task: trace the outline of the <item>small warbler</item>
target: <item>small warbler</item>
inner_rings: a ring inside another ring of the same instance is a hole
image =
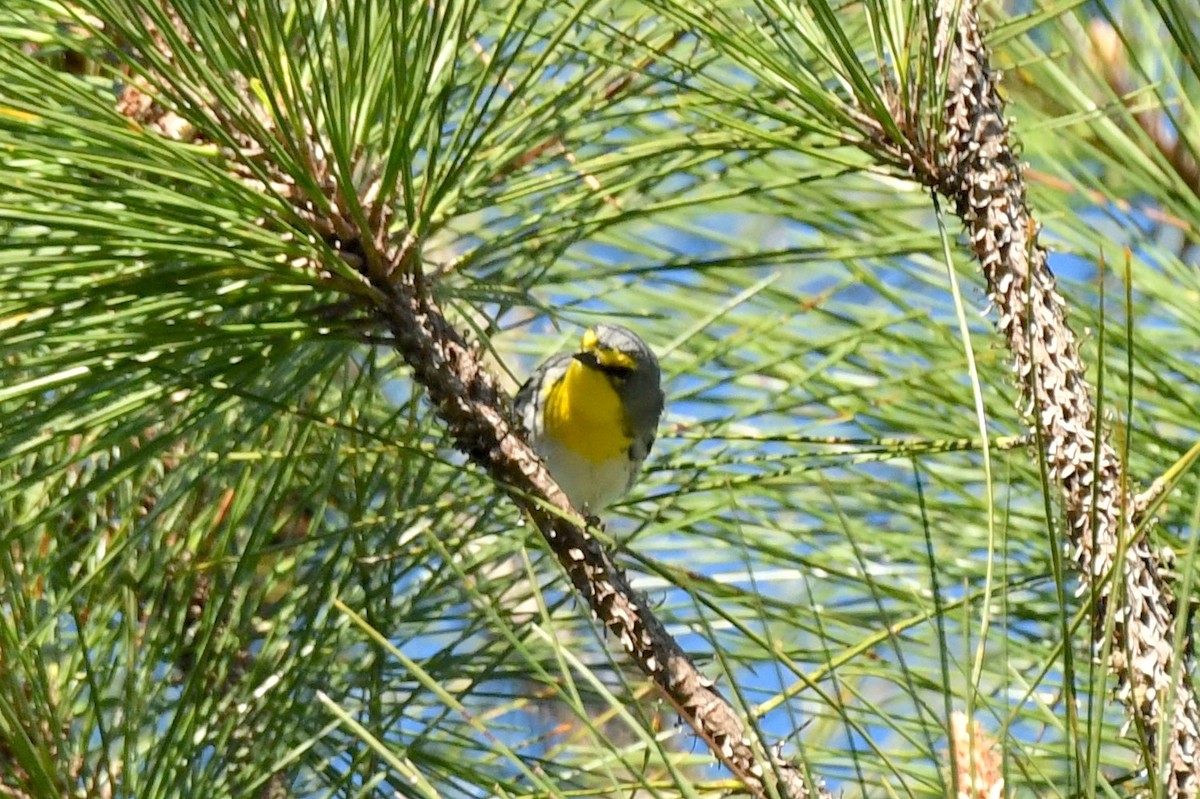
[[[624,494],[632,487],[654,442],[664,403],[658,360],[650,348],[639,336],[621,325],[600,324],[584,332],[578,352],[556,354],[538,366],[518,392],[515,403],[517,413],[529,436],[529,441],[573,506],[585,514],[594,514]]]

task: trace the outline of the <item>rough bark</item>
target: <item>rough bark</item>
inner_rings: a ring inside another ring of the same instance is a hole
[[[1145,536],[1138,533],[1138,504],[1105,429],[1097,426],[1096,407],[1061,295],[1047,264],[1047,250],[1037,241],[1038,224],[1028,204],[1020,162],[1015,154],[973,2],[940,1],[934,54],[949,77],[941,139],[908,142],[893,155],[907,162],[914,175],[952,201],[986,280],[1020,387],[1023,411],[1042,438],[1048,473],[1060,485],[1070,551],[1081,579],[1080,594],[1095,597],[1093,643],[1096,653],[1112,643],[1108,666],[1117,681],[1117,695],[1127,708],[1130,724],[1145,736],[1152,774],[1163,776],[1162,794],[1172,798],[1197,796],[1200,717],[1193,682],[1191,648],[1186,646],[1181,663],[1172,645],[1177,619],[1176,604],[1163,571]],[[1114,622],[1109,642],[1106,621],[1110,612]]]
[[[383,298],[376,309],[394,337],[398,349],[412,369],[415,380],[423,386],[460,447],[476,465],[486,470],[532,519],[581,596],[642,671],[662,690],[684,719],[755,797],[768,797],[774,792],[788,799],[802,799],[814,794],[829,796],[822,786],[812,792],[797,770],[766,749],[708,678],[702,675],[598,542],[593,537],[528,445],[509,424],[506,412],[508,401],[478,357],[411,275],[395,273],[374,281]]]
[[[430,293],[429,281],[418,269],[420,243],[409,237],[397,244],[388,232],[392,209],[367,196],[356,198],[367,211],[368,229],[360,229],[336,187],[324,149],[314,139],[308,159],[316,183],[329,194],[328,203],[312,203],[283,170],[268,162],[255,165],[272,180],[267,185],[235,157],[229,169],[255,188],[272,190],[293,203],[297,218],[318,233],[338,256],[357,269],[372,289],[354,282],[342,285],[354,298],[342,310],[367,310],[390,331],[393,344],[411,368],[414,379],[426,392],[460,449],[501,487],[537,526],[579,594],[640,669],[661,689],[683,718],[756,799],[830,796],[821,783],[811,789],[797,769],[761,742],[712,683],[697,668],[588,529],[521,435],[509,425],[509,400],[482,363],[478,352],[454,329]],[[119,103],[121,112],[171,138],[203,140],[203,133],[177,123],[176,118],[132,83]],[[229,132],[249,150],[257,149],[253,136],[230,125]],[[190,30],[167,7],[176,35],[190,42]],[[335,276],[315,261],[303,264],[334,286]],[[156,37],[168,62],[173,58],[163,36]],[[229,118],[214,104],[211,117],[218,120]],[[332,214],[318,214],[315,207],[333,207]],[[266,114],[260,121],[269,130],[273,120]],[[245,82],[230,76],[241,91]]]

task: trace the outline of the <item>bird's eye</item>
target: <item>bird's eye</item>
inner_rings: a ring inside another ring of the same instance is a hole
[[[612,365],[600,364],[598,368],[609,377],[619,381],[625,380],[634,370],[630,367],[619,365]]]
[[[595,369],[616,380],[623,380],[635,371],[635,367],[630,364],[630,358],[626,356],[611,357],[604,353],[598,353],[594,351],[584,351],[574,354],[574,358],[589,367]]]

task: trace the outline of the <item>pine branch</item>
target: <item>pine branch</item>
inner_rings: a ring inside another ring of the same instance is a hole
[[[329,162],[316,142],[309,144],[308,163],[326,192],[330,215],[316,213],[312,201],[286,183],[286,175],[267,160],[258,165],[274,186],[295,205],[295,214],[321,233],[337,255],[360,271],[369,287],[358,285],[352,293],[374,310],[374,316],[390,331],[394,345],[411,368],[463,452],[494,479],[533,521],[582,597],[645,674],[653,680],[685,720],[754,797],[805,799],[813,794],[797,769],[766,748],[739,718],[732,705],[698,669],[583,523],[529,446],[509,423],[509,400],[482,363],[478,353],[453,327],[429,293],[429,279],[418,269],[419,242],[404,236],[398,245],[387,231],[392,209],[367,196],[358,197],[371,228],[362,230],[329,179]],[[126,115],[152,125],[169,116],[131,85],[119,108]],[[193,128],[177,134],[174,124],[154,127],[161,135],[196,139]],[[236,162],[230,166],[234,174],[257,188],[259,184]],[[252,141],[253,137],[231,125],[226,133]],[[190,42],[186,26],[176,25],[178,35]],[[819,784],[815,795],[826,797],[830,794]],[[214,104],[213,117],[222,117]]]
[[[650,677],[722,763],[738,777],[753,796],[763,798],[777,793],[789,799],[830,795],[822,786],[811,791],[796,768],[769,753],[714,685],[694,664],[579,518],[532,450],[508,421],[508,400],[473,350],[450,324],[432,298],[419,290],[419,280],[409,272],[393,268],[390,278],[372,280],[382,297],[376,309],[396,340],[397,346],[460,446],[475,464],[485,469],[535,523],[581,596],[645,674]]]
[[[733,707],[698,669],[583,523],[534,453],[510,424],[509,401],[482,363],[477,351],[454,329],[428,291],[429,279],[418,269],[419,243],[408,236],[395,245],[387,230],[391,209],[359,196],[372,229],[361,230],[346,209],[347,199],[330,190],[329,204],[335,211],[326,217],[314,212],[312,203],[283,183],[286,176],[268,162],[260,166],[295,206],[296,214],[322,233],[337,255],[360,271],[374,291],[360,285],[353,293],[374,307],[374,316],[391,332],[394,345],[413,370],[415,380],[422,385],[462,451],[494,478],[536,525],[582,597],[646,675],[650,677],[721,762],[731,770],[753,796],[805,799],[812,794],[797,769],[763,746],[739,718]],[[131,85],[119,108],[127,116],[152,125],[169,115]],[[314,143],[308,161],[328,191],[328,163]],[[154,128],[167,137],[176,137],[174,125]],[[233,173],[249,183],[249,177],[235,163]],[[814,793],[825,798],[829,793],[820,785]],[[195,139],[195,130],[188,129],[182,137]],[[243,134],[234,127],[229,133],[235,137]],[[340,310],[362,306],[357,301]]]
[[[1160,564],[1140,528],[1137,498],[1124,479],[1121,462],[1104,429],[1097,427],[1097,413],[1074,336],[1066,318],[1066,304],[1047,265],[1047,250],[1037,241],[1038,224],[1028,205],[1020,163],[1015,154],[973,2],[962,2],[956,17],[954,0],[941,0],[935,52],[938,65],[950,78],[944,108],[945,135],[922,139],[910,134],[920,128],[909,118],[909,142],[883,145],[921,181],[952,200],[983,271],[1020,384],[1025,411],[1042,436],[1049,473],[1061,484],[1071,552],[1082,578],[1081,592],[1095,596],[1093,644],[1098,653],[1106,643],[1106,617],[1112,612],[1112,655],[1107,665],[1118,680],[1117,696],[1126,704],[1130,722],[1145,735],[1146,751],[1163,762],[1149,762],[1153,781],[1165,774],[1164,794],[1169,797],[1195,797],[1200,786],[1200,713],[1191,676],[1193,667],[1190,644],[1177,653],[1172,644],[1177,622],[1176,604]]]

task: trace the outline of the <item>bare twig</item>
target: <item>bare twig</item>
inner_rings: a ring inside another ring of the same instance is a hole
[[[1056,176],[1028,167],[1023,174],[1032,183],[1037,183],[1055,190],[1070,193],[1078,192],[1089,201],[1098,204],[1109,204],[1125,213],[1134,212],[1158,223],[1170,226],[1183,232],[1191,239],[1200,238],[1200,231],[1190,221],[1169,213],[1160,208],[1146,205],[1135,205],[1122,198],[1109,196],[1098,190],[1079,190],[1069,182]]]
[[[1196,195],[1200,197],[1200,166],[1187,145],[1186,139],[1177,133],[1177,122],[1169,119],[1162,108],[1133,108],[1129,99],[1135,90],[1122,40],[1110,24],[1101,19],[1093,19],[1089,25],[1088,34],[1093,44],[1102,75],[1113,92],[1129,106],[1133,119],[1184,184]]]
[[[562,135],[554,134],[529,148],[493,177],[497,178],[527,165],[548,152],[559,154],[577,171],[588,188],[597,193],[602,193],[604,201],[617,210],[621,210],[620,201],[613,195],[604,191],[603,184],[595,175],[580,168],[576,154],[568,149]],[[632,85],[636,76],[641,75],[655,63],[655,56],[646,56],[623,75],[607,84],[596,100],[597,104],[612,102]],[[676,31],[654,52],[660,57],[678,44],[685,35],[685,31]],[[477,40],[472,40],[471,44],[478,57],[487,65],[492,58]],[[512,92],[513,87],[507,80],[502,84]]]
[[[561,135],[555,134],[529,148],[506,166],[504,170],[494,175],[495,180],[507,173],[523,167],[548,152],[561,153],[569,164],[575,168],[583,181],[593,192],[602,193],[605,202],[619,210],[620,206],[619,200],[605,191],[601,182],[595,175],[578,167],[578,158],[566,145]],[[491,55],[477,39],[471,39],[471,45],[478,58],[486,65],[491,64]],[[511,82],[504,78],[501,83],[508,91],[512,92],[516,89]],[[521,100],[522,107],[528,108],[528,102]]]

